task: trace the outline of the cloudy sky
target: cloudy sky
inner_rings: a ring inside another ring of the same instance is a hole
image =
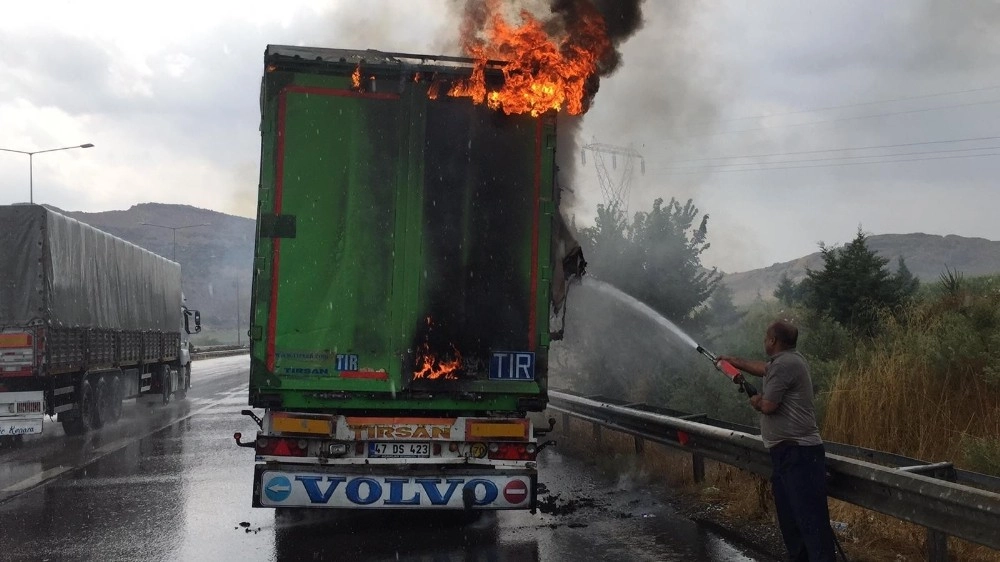
[[[1000,188],[1000,33],[1000,3],[991,0],[723,1],[646,1],[644,26],[623,45],[623,67],[603,82],[592,109],[583,119],[581,141],[633,147],[645,158],[645,174],[637,164],[631,179],[630,210],[648,209],[655,197],[690,199],[710,217],[708,264],[739,272],[814,252],[819,241],[837,245],[850,240],[860,225],[866,232],[954,234],[1000,240]],[[102,0],[36,0],[6,5],[0,24],[0,148],[29,151],[90,143],[96,147],[37,155],[34,164],[34,200],[77,212],[122,209],[146,201],[188,204],[243,216],[254,214],[259,146],[258,93],[263,51],[267,43],[457,54],[457,0],[383,1],[285,0],[279,4],[257,0],[177,0],[167,3]],[[0,151],[0,205],[28,200],[28,156]],[[589,221],[602,197],[592,154],[576,171],[574,214],[580,223]]]

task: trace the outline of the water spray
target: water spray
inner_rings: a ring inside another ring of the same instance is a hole
[[[742,372],[730,363],[728,361],[720,360],[712,353],[698,344],[695,349],[700,353],[708,358],[718,370],[731,379],[735,384],[739,385],[740,391],[746,393],[748,397],[752,397],[758,394],[757,389],[750,383],[745,378]]]

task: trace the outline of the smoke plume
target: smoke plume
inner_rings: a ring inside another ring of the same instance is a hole
[[[561,51],[570,56],[576,50],[594,50],[593,28],[587,25],[596,19],[603,23],[603,32],[600,38],[600,55],[595,73],[586,79],[583,112],[589,108],[599,89],[601,78],[612,75],[622,64],[623,59],[620,49],[621,44],[642,27],[643,20],[640,0],[526,0],[501,2],[497,0],[466,0],[462,10],[460,32],[466,52],[487,33],[491,15],[501,9],[508,21],[517,21],[525,12],[542,22],[549,37],[560,39]],[[580,147],[579,134],[583,119],[560,111],[558,127],[559,133],[557,163],[560,171],[558,178],[562,210],[574,207],[575,159]]]

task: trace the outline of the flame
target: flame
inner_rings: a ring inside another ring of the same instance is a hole
[[[477,104],[486,103],[490,108],[510,114],[528,113],[537,116],[551,109],[576,115],[584,112],[588,81],[599,69],[599,63],[610,51],[611,43],[607,36],[604,19],[589,2],[581,2],[581,16],[555,37],[546,32],[546,25],[526,11],[520,12],[521,24],[513,27],[503,17],[500,0],[489,0],[486,5],[487,10],[485,39],[476,38],[469,23],[463,47],[475,61],[471,77],[453,85],[448,92],[448,96],[469,97]],[[488,90],[485,78],[485,69],[490,59],[510,61],[501,68],[505,83],[497,90]]]
[[[462,360],[461,353],[452,345],[453,358],[449,359],[433,354],[429,348],[429,345],[425,343],[421,348],[420,353],[417,359],[417,367],[414,372],[414,379],[441,380],[454,380],[458,379],[458,374],[462,366]]]
[[[451,344],[452,357],[448,359],[431,351],[429,342],[425,341],[421,346],[417,357],[414,373],[414,379],[441,380],[458,380],[458,374],[462,367],[462,355],[455,346]],[[433,326],[432,320],[429,316],[426,321],[429,332]]]
[[[360,89],[361,83],[361,68],[360,63],[354,71],[351,76],[352,84],[352,88],[356,90]]]

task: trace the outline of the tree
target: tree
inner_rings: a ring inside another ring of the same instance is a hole
[[[739,325],[746,313],[735,305],[733,301],[733,292],[727,285],[719,283],[707,302],[707,306],[698,313],[705,325],[725,331]]]
[[[590,264],[590,271],[598,278],[608,282],[650,306],[672,321],[690,327],[694,324],[695,312],[710,297],[722,276],[716,269],[706,270],[701,263],[701,254],[710,247],[707,238],[708,214],[701,216],[698,226],[694,226],[700,212],[690,199],[684,205],[673,198],[665,204],[663,198],[657,198],[649,212],[636,212],[630,225],[626,221],[623,212],[615,205],[599,206],[595,226],[581,230],[581,244]]]
[[[796,283],[789,278],[786,273],[783,273],[780,279],[777,287],[773,294],[779,301],[788,306],[795,306],[803,303],[809,290],[810,283],[808,278]]]
[[[908,298],[916,294],[919,289],[920,284],[919,279],[915,277],[906,265],[904,257],[900,256],[897,262],[897,270],[894,278],[894,282],[898,291],[904,299]]]
[[[808,289],[804,296],[804,303],[814,311],[828,316],[857,334],[873,335],[877,330],[878,314],[883,310],[893,310],[916,291],[916,281],[903,262],[896,276],[891,275],[886,268],[889,260],[880,256],[867,247],[867,235],[859,228],[856,238],[845,246],[836,249],[820,244],[825,269],[819,271],[807,270]]]

